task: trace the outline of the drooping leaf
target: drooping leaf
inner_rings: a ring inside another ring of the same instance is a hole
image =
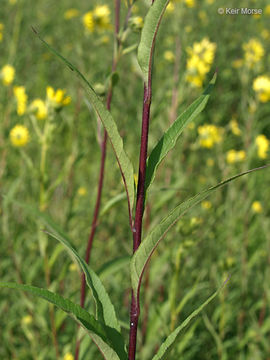
[[[45,232],[62,243],[76,261],[84,273],[86,282],[91,290],[96,303],[97,313],[97,319],[105,323],[106,325],[116,329],[118,331],[120,331],[120,326],[116,317],[115,310],[110,298],[105,289],[100,279],[96,274],[86,263],[78,254],[66,239],[66,236],[64,236],[58,232],[56,233],[55,227],[51,227],[51,221],[49,226],[47,222],[47,224],[53,232],[47,231]]]
[[[125,151],[123,145],[123,141],[120,135],[116,124],[110,112],[106,108],[96,93],[91,85],[82,73],[71,63],[56,50],[49,45],[44,39],[43,40],[34,28],[33,30],[39,38],[46,46],[49,50],[65,63],[79,78],[82,82],[91,102],[103,124],[103,125],[107,132],[113,148],[122,176],[127,194],[128,203],[129,207],[129,214],[131,220],[134,198],[134,173],[132,164]]]
[[[120,346],[115,342],[119,341],[117,331],[96,320],[93,315],[89,314],[86,310],[82,308],[78,305],[63,297],[58,294],[34,286],[12,283],[0,283],[0,287],[22,290],[42,298],[58,307],[64,311],[76,321],[80,325],[83,327],[96,344],[106,360],[127,360],[127,355],[123,347],[121,351],[117,350]]]
[[[190,322],[193,318],[197,316],[209,303],[215,298],[227,282],[228,278],[217,291],[213,294],[200,306],[195,310],[184,320],[182,324],[175,329],[167,338],[160,347],[158,351],[152,360],[161,360],[165,358],[166,355],[166,359],[168,358],[168,354],[167,354],[172,345],[173,345],[179,334]]]
[[[132,257],[130,267],[132,286],[135,295],[136,293],[138,299],[138,292],[140,284],[145,267],[151,256],[154,251],[159,243],[170,229],[179,219],[182,216],[190,209],[197,204],[210,195],[213,191],[238,178],[249,173],[268,167],[270,165],[266,165],[261,167],[252,169],[236,175],[230,178],[225,180],[218,184],[208,189],[207,189],[191,198],[190,198],[179,205],[153,229],[141,244],[137,250]]]
[[[71,256],[73,260],[75,260],[85,275],[85,279],[87,284],[91,290],[96,303],[97,317],[98,320],[105,323],[108,326],[115,329],[119,332],[120,330],[120,326],[117,319],[114,307],[100,279],[95,273],[86,263],[79,255],[75,249],[71,245],[71,241],[58,225],[54,223],[52,219],[46,214],[41,212],[34,208],[28,205],[23,204],[15,202],[20,206],[26,211],[33,216],[38,218],[45,226],[46,228],[45,232],[60,242],[65,248]]]
[[[174,147],[179,137],[185,128],[198,114],[202,112],[206,105],[209,99],[211,91],[214,86],[216,79],[216,72],[214,76],[208,86],[199,98],[192,103],[174,122],[166,131],[158,142],[154,147],[150,155],[147,160],[146,174],[145,187],[146,191],[150,186],[154,179],[156,171],[159,165],[166,156],[170,150]]]
[[[151,6],[145,18],[144,24],[141,35],[141,39],[138,48],[138,62],[141,68],[143,75],[145,83],[148,83],[149,73],[151,66],[153,53],[155,40],[160,23],[164,12],[169,1],[170,0],[156,0]]]

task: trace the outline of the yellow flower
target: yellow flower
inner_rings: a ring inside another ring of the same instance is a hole
[[[64,17],[67,21],[68,20],[73,18],[79,16],[79,10],[78,10],[74,8],[72,8],[68,9],[66,12],[65,10]]]
[[[244,150],[237,151],[233,149],[227,152],[227,162],[230,164],[238,162],[244,161],[246,157],[246,154]]]
[[[233,134],[237,136],[240,136],[242,132],[241,131],[239,128],[237,120],[233,118],[230,122],[230,127]]]
[[[253,38],[243,45],[244,54],[244,58],[248,67],[252,67],[258,62],[259,62],[264,55],[264,49],[262,45],[257,39]]]
[[[94,23],[93,12],[90,11],[85,14],[84,13],[83,19],[83,23],[86,29],[91,33],[93,33],[95,25]]]
[[[206,75],[209,71],[213,62],[215,54],[216,48],[216,44],[209,41],[208,38],[204,38],[201,42],[195,42],[192,47],[187,48],[188,57],[187,62],[187,69],[186,80],[196,87],[201,87],[204,79]]]
[[[258,97],[261,102],[266,102],[270,100],[270,77],[266,76],[260,76],[256,78],[253,83],[253,87],[254,91],[258,94]]]
[[[111,28],[110,19],[110,10],[108,6],[106,5],[99,5],[101,6],[96,6],[93,11],[90,11],[86,13],[83,17],[83,22],[85,27],[89,32],[93,33],[95,31],[93,30],[101,31],[106,30]]]
[[[211,5],[212,4],[213,4],[215,0],[206,0],[207,4]]]
[[[28,130],[25,126],[21,125],[17,125],[11,129],[10,134],[10,140],[13,146],[18,147],[22,147],[26,145],[29,141],[29,134]]]
[[[13,82],[15,74],[15,70],[13,66],[9,65],[5,65],[1,70],[1,76],[3,84],[7,86],[11,84]]]
[[[14,94],[16,98],[17,104],[17,113],[20,117],[21,116],[25,113],[26,109],[28,96],[26,95],[24,86],[15,86],[13,89]]]
[[[134,31],[138,31],[142,29],[143,27],[143,18],[140,16],[134,16],[129,19],[129,24],[132,30]]]
[[[223,129],[214,125],[206,124],[207,125],[200,126],[198,127],[199,139],[200,146],[207,148],[211,148],[217,143],[221,142],[222,138]]]
[[[187,7],[191,8],[195,7],[195,0],[185,0],[185,3]]]
[[[252,209],[254,213],[262,213],[263,209],[261,203],[258,201],[254,201],[252,204]]]
[[[22,318],[22,323],[26,325],[30,324],[31,323],[33,319],[31,315],[27,315]]]
[[[68,105],[71,101],[71,97],[67,96],[66,98],[65,96],[66,90],[58,89],[55,91],[52,87],[48,86],[46,90],[47,94],[47,98],[50,104],[57,109],[62,107],[63,106]]]
[[[269,146],[270,141],[267,139],[265,135],[261,134],[262,135],[257,136],[255,141],[257,146],[257,153],[259,158],[263,159],[267,158],[267,153]]]
[[[73,355],[69,352],[65,354],[64,359],[65,360],[74,360],[74,359]]]
[[[79,196],[85,196],[87,193],[87,191],[85,187],[82,186],[78,188],[77,193]]]
[[[165,51],[163,56],[165,57],[163,58],[169,62],[174,62],[175,57],[173,52],[168,50],[166,51]]]
[[[3,32],[4,26],[1,22],[0,24],[0,43],[3,39]]]
[[[37,119],[42,120],[46,118],[48,114],[48,110],[46,105],[44,101],[38,98],[38,99],[33,100],[30,106],[29,110],[33,112]]]
[[[264,12],[266,15],[270,15],[270,4],[266,6]]]
[[[212,203],[210,201],[204,200],[206,201],[202,201],[201,206],[202,208],[208,210],[212,207]]]
[[[173,3],[171,2],[170,1],[166,9],[166,10],[168,13],[172,13],[174,11],[175,7]]]

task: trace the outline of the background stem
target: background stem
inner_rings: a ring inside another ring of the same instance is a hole
[[[98,222],[98,219],[101,201],[105,169],[106,152],[108,135],[104,128],[104,133],[101,148],[101,159],[99,175],[97,196],[96,201],[92,223],[86,251],[85,256],[85,260],[87,264],[89,264],[93,242]],[[120,24],[120,0],[115,0],[115,41],[113,61],[112,68],[113,73],[116,69],[119,56],[118,55],[119,43],[118,36]],[[81,291],[80,304],[83,308],[85,303],[86,289],[86,285],[85,276],[82,272],[81,279]],[[114,85],[110,84],[107,96],[106,105],[107,109],[110,110],[113,90],[113,86]],[[78,338],[77,340],[75,352],[75,360],[79,360],[80,341]]]

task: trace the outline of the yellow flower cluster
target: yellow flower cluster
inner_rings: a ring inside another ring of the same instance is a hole
[[[257,149],[257,153],[259,158],[263,159],[267,158],[267,154],[269,146],[270,141],[267,139],[265,135],[261,134],[262,135],[257,136],[255,141],[256,143]]]
[[[167,7],[167,10],[169,7],[169,12],[174,10],[174,6],[173,3],[178,3],[182,2],[183,3],[189,8],[194,8],[196,5],[196,1],[194,0],[171,0]]]
[[[33,100],[29,108],[29,111],[33,113],[38,120],[42,120],[46,118],[48,114],[48,109],[45,102],[42,99],[38,98]]]
[[[64,106],[69,104],[71,101],[71,97],[69,96],[66,97],[65,95],[66,91],[61,89],[57,89],[56,91],[50,86],[48,86],[46,90],[47,95],[47,99],[50,104],[55,108],[58,109]]]
[[[216,44],[211,42],[210,42],[208,38],[204,38],[201,42],[195,42],[192,47],[187,48],[188,57],[187,64],[187,73],[186,77],[187,81],[196,87],[201,87],[203,83],[204,79],[206,75],[209,71],[213,62],[215,54],[216,48]]]
[[[8,64],[4,66],[3,66],[0,73],[0,77],[2,78],[2,81],[5,86],[8,86],[13,82],[15,74],[15,70],[14,67]]]
[[[27,101],[28,97],[25,91],[25,87],[23,86],[14,86],[13,91],[16,99],[17,105],[17,113],[20,117],[21,116],[26,112],[27,105]]]
[[[211,148],[217,143],[221,142],[222,138],[223,129],[214,125],[208,124],[201,126],[198,127],[199,139],[200,147]]]
[[[265,102],[270,101],[270,77],[266,76],[260,76],[256,78],[253,83],[253,87],[254,91],[258,94],[258,97],[261,102]]]
[[[10,140],[13,146],[18,147],[22,147],[26,145],[29,141],[29,134],[28,130],[25,126],[21,125],[17,125],[13,127],[10,132]]]
[[[257,63],[259,62],[264,55],[264,49],[261,43],[261,42],[254,38],[251,38],[247,43],[243,44],[244,55],[244,59],[246,63],[247,66],[251,68]]]
[[[92,34],[95,30],[100,31],[107,30],[111,28],[110,19],[110,10],[108,6],[106,5],[99,5],[101,6],[96,6],[93,11],[90,11],[83,15],[83,23],[86,29]]]
[[[65,354],[64,359],[65,360],[74,360],[74,359],[73,355],[69,352]]]
[[[237,120],[233,118],[230,122],[230,127],[233,134],[237,136],[240,136],[242,132],[241,131],[238,125],[238,124]]]
[[[262,213],[263,209],[261,203],[258,201],[254,201],[252,204],[252,211],[255,213]]]
[[[4,26],[1,22],[0,24],[0,43],[3,39],[3,32]]]
[[[130,18],[128,23],[129,23],[130,28],[134,31],[140,31],[143,27],[144,21],[143,23],[143,18],[140,16],[134,16]]]
[[[244,161],[246,157],[246,154],[244,150],[237,151],[233,149],[227,152],[227,162],[230,164]]]

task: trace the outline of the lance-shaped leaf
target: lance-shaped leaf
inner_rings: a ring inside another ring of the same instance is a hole
[[[175,329],[167,338],[160,347],[158,351],[152,360],[161,360],[165,358],[167,359],[168,357],[168,352],[172,345],[173,345],[179,334],[190,322],[193,318],[197,316],[209,303],[215,298],[227,282],[228,278],[217,291],[213,294],[200,306],[195,310],[184,320],[182,324]]]
[[[31,215],[38,218],[45,226],[46,228],[45,232],[63,244],[65,248],[71,256],[73,260],[75,260],[85,275],[85,279],[87,284],[91,290],[96,303],[97,317],[98,320],[105,323],[106,325],[115,329],[120,332],[120,326],[117,319],[114,307],[109,296],[106,291],[101,281],[94,271],[93,271],[79,255],[75,249],[71,246],[71,242],[67,235],[62,231],[58,225],[54,223],[52,219],[46,214],[39,211],[31,206],[20,203],[16,201],[16,203],[20,206]],[[119,332],[119,337],[121,335]]]
[[[214,76],[208,86],[200,97],[191,104],[174,122],[166,131],[158,142],[154,147],[147,161],[145,188],[147,190],[153,182],[155,175],[157,169],[159,165],[168,153],[175,145],[179,137],[183,131],[186,126],[204,109],[209,99],[211,91],[214,86],[216,79],[216,72]]]
[[[12,283],[0,283],[0,287],[22,290],[37,296],[55,305],[64,311],[86,330],[88,334],[96,344],[106,360],[127,360],[127,355],[124,350],[119,351],[119,343],[117,346],[118,334],[115,330],[96,320],[93,315],[89,314],[86,310],[82,308],[78,305],[63,297],[58,294],[34,286]]]
[[[148,82],[151,66],[155,40],[160,23],[164,12],[169,1],[170,0],[156,0],[151,6],[145,18],[144,25],[142,30],[140,43],[138,49],[138,62],[140,66],[143,73],[144,82],[146,83]]]
[[[179,205],[165,218],[154,228],[140,245],[137,251],[133,255],[131,260],[130,267],[132,286],[135,295],[137,293],[137,301],[139,297],[139,289],[142,277],[145,267],[151,256],[154,251],[159,243],[170,229],[179,219],[182,216],[190,209],[197,204],[210,195],[213,191],[238,178],[249,173],[268,167],[270,165],[266,165],[261,167],[252,169],[236,175],[230,178],[225,180],[218,184],[208,189],[207,189],[191,198],[190,198]]]
[[[134,199],[134,173],[132,164],[125,151],[123,145],[123,141],[120,135],[116,124],[110,112],[106,108],[96,93],[91,85],[82,73],[71,63],[65,58],[56,50],[49,45],[46,41],[41,38],[35,29],[32,29],[39,38],[46,46],[49,50],[65,63],[80,79],[89,97],[90,101],[102,122],[104,127],[107,132],[113,148],[122,176],[127,194],[130,222],[132,217],[132,211]]]

